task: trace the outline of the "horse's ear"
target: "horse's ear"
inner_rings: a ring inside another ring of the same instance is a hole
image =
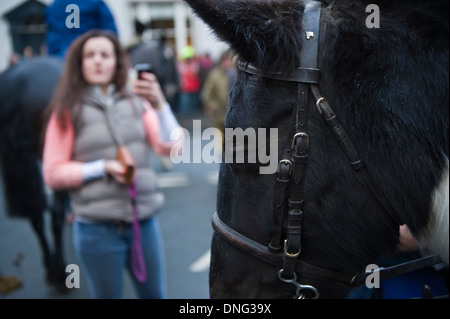
[[[287,61],[296,61],[300,44],[301,19],[304,8],[301,1],[283,0],[261,0],[257,1],[251,0],[185,0],[199,17],[214,30],[218,38],[228,43],[235,52],[244,60],[264,69],[269,70],[268,68],[282,70]]]

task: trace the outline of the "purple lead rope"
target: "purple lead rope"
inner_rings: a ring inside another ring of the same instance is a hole
[[[134,274],[139,282],[145,282],[147,277],[144,257],[142,248],[141,237],[141,232],[138,218],[136,198],[137,198],[137,192],[135,182],[134,180],[128,187],[129,193],[131,199],[132,207],[133,220],[132,229],[132,248],[131,252],[132,264],[132,269]]]

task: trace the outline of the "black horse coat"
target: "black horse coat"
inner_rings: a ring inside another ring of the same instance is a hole
[[[320,71],[320,91],[332,106],[363,160],[377,192],[390,208],[390,214],[386,213],[361,179],[351,168],[343,150],[315,108],[315,101],[309,100],[308,126],[310,146],[304,180],[304,213],[301,260],[320,267],[348,274],[360,272],[382,255],[393,252],[398,242],[400,223],[406,223],[415,235],[428,247],[441,253],[448,265],[448,120],[449,114],[448,1],[378,1],[380,24],[378,29],[366,22],[371,12],[366,11],[371,1],[322,1],[321,25],[318,64]],[[239,59],[264,71],[290,74],[299,64],[301,29],[304,6],[303,1],[281,0],[186,0],[196,14],[208,24],[220,38],[228,43]],[[223,163],[220,169],[217,208],[219,217],[230,227],[265,246],[270,241],[274,222],[273,212],[276,175],[260,175],[255,164]],[[293,137],[288,135],[290,116],[297,103],[297,84],[260,77],[239,71],[238,79],[231,93],[226,122],[227,128],[278,128],[279,144],[278,154],[282,153],[284,142]],[[236,249],[215,235],[213,239],[210,281],[212,297],[246,297],[282,298],[293,295],[292,287],[277,280],[277,269]],[[325,298],[344,297],[350,286],[309,274],[299,274],[299,283],[315,286]]]
[[[42,250],[44,263],[47,271],[46,276],[49,282],[64,286],[65,276],[65,267],[63,259],[62,242],[62,236],[67,196],[66,192],[53,192],[53,199],[48,201],[48,193],[43,181],[41,169],[41,158],[42,138],[45,125],[44,111],[48,105],[63,69],[63,60],[55,57],[42,56],[26,60],[9,68],[0,75],[0,149],[1,181],[4,185],[6,202],[6,210],[9,216],[29,219],[38,239]],[[44,215],[48,210],[52,215],[53,248],[47,238]]]

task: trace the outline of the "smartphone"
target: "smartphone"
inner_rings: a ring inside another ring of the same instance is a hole
[[[151,64],[149,63],[139,63],[141,64],[136,64],[134,67],[138,74],[138,78],[141,79],[142,79],[142,75],[141,77],[142,72],[146,72],[153,73],[153,69]]]

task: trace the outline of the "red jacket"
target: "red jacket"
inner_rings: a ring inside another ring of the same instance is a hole
[[[200,65],[197,61],[193,60],[187,60],[179,63],[179,71],[181,79],[181,91],[185,93],[196,93],[200,91],[201,87],[200,74],[199,76],[200,69]]]

